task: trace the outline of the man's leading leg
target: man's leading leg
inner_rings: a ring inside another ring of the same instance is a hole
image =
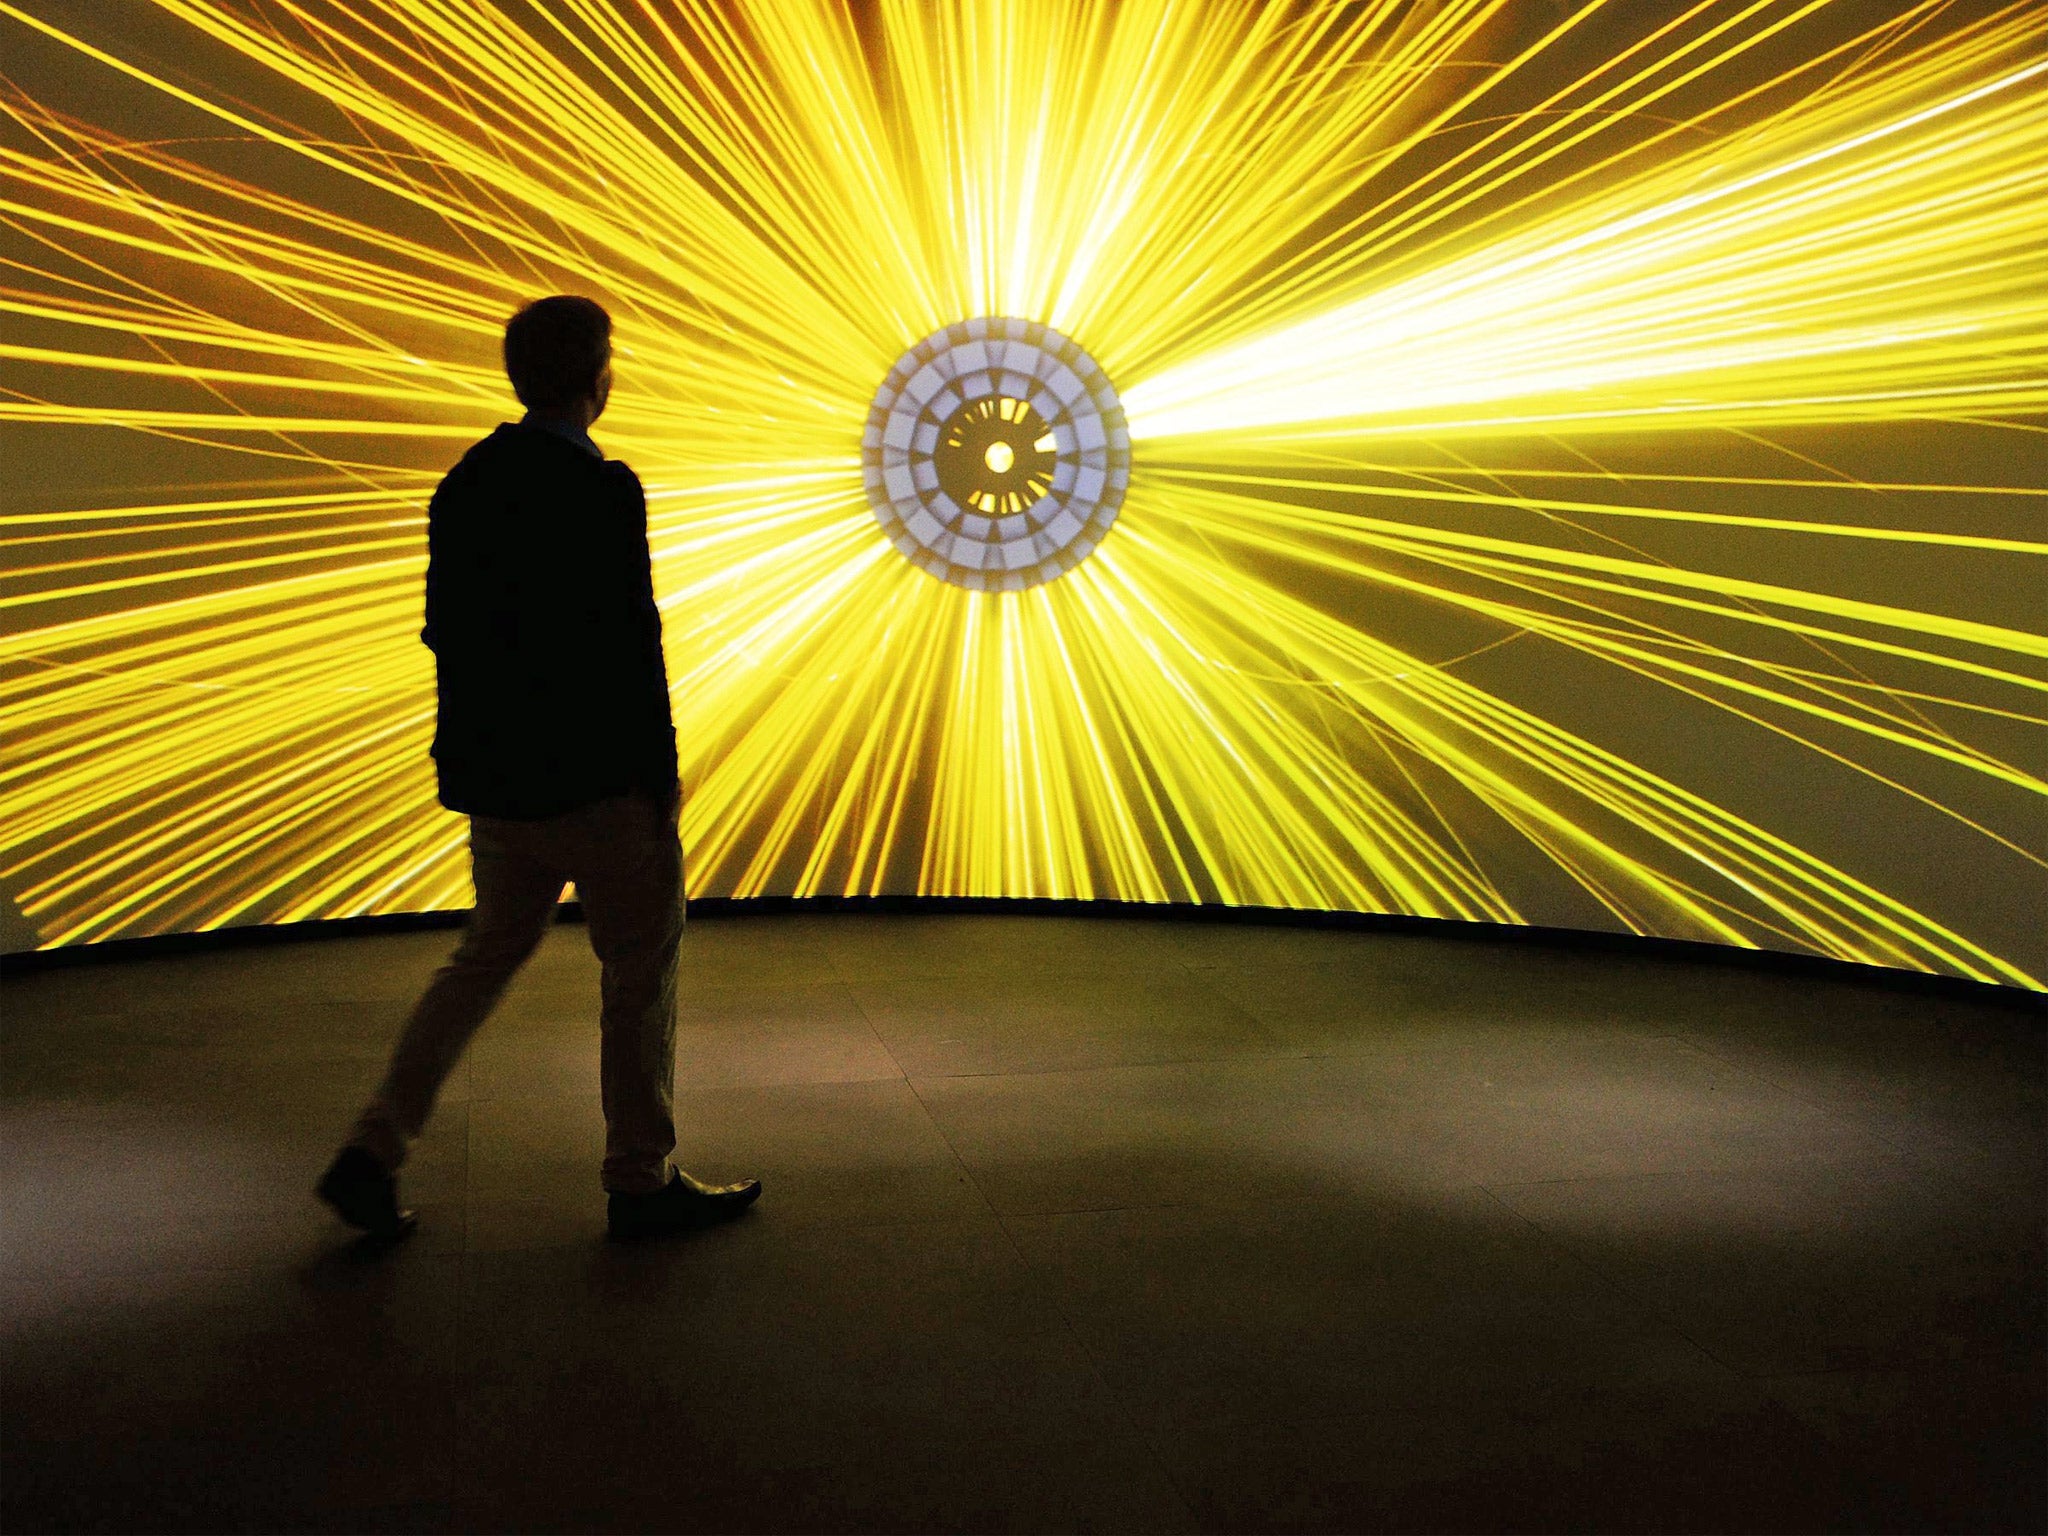
[[[608,1194],[608,1230],[614,1238],[654,1237],[693,1230],[737,1215],[760,1194],[757,1179],[709,1187],[668,1163],[675,1141],[672,1100],[675,1029],[675,970],[684,917],[681,858],[675,818],[648,798],[633,795],[591,808],[587,859],[576,873],[593,947],[603,964],[602,1088],[608,1138],[602,1179]]]
[[[584,811],[574,872],[592,946],[602,964],[601,1085],[607,1139],[602,1181],[606,1190],[633,1195],[661,1190],[669,1180],[668,1158],[676,1143],[672,1107],[677,958],[684,917],[680,847],[674,823],[649,798],[633,795],[604,801]]]

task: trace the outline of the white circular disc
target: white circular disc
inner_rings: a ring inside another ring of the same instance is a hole
[[[975,591],[1017,591],[1056,579],[1091,554],[1118,516],[1130,475],[1130,439],[1123,411],[1107,376],[1079,344],[1047,325],[1009,318],[983,316],[939,329],[905,351],[874,396],[861,442],[864,485],[876,518],[898,551],[932,576]]]

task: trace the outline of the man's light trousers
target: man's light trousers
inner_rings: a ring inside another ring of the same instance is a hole
[[[672,1112],[677,957],[684,917],[681,856],[676,823],[650,796],[613,797],[545,821],[518,821],[472,816],[470,843],[477,904],[463,940],[417,1001],[379,1087],[348,1138],[395,1172],[425,1124],[443,1083],[514,974],[542,940],[566,882],[577,885],[593,949],[602,964],[600,1091],[608,1134],[601,1178],[608,1191],[645,1192],[663,1188],[676,1138]]]

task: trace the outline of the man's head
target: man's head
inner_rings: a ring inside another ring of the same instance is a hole
[[[504,335],[504,365],[517,397],[529,410],[565,414],[588,412],[585,425],[603,411],[610,385],[610,317],[602,307],[588,298],[559,294],[527,305],[509,320]]]

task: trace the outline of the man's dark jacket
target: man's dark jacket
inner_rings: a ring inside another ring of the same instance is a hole
[[[439,710],[434,746],[442,804],[460,813],[512,819],[541,819],[637,789],[665,801],[676,789],[677,757],[657,606],[653,597],[644,495],[637,476],[545,427],[507,424],[473,447],[443,480],[430,503],[424,641],[436,655]]]

